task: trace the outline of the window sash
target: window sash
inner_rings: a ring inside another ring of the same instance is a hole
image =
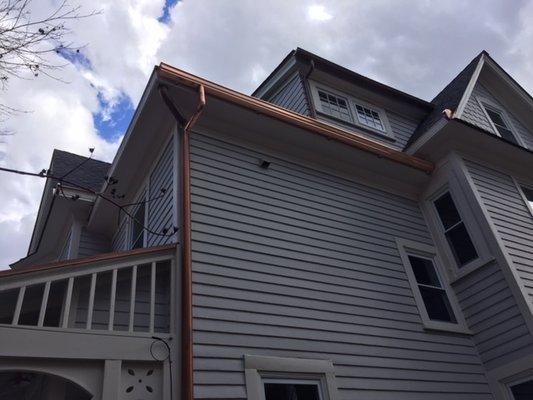
[[[498,135],[499,136],[515,144],[519,144],[517,137],[510,124],[506,119],[504,115],[503,111],[497,109],[483,102],[482,104],[490,121],[493,125]]]
[[[324,400],[321,382],[313,379],[286,379],[266,378],[262,378],[262,384],[265,395],[266,400],[270,399],[266,398],[267,392],[266,385],[288,385],[300,386],[298,385],[312,386],[316,387],[316,393],[319,400]],[[299,400],[301,399],[292,397],[291,399]]]
[[[357,118],[360,124],[364,125],[371,128],[376,129],[380,131],[385,132],[385,128],[379,111],[362,105],[354,102]]]

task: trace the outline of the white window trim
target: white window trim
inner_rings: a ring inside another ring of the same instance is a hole
[[[264,385],[265,380],[270,381],[277,380],[281,381],[292,380],[303,380],[307,381],[320,382],[319,390],[321,390],[322,400],[338,400],[339,398],[335,379],[333,362],[326,360],[300,359],[250,355],[244,355],[245,376],[247,395],[247,400],[265,400]]]
[[[347,93],[342,92],[325,85],[309,80],[309,83],[311,90],[312,99],[316,110],[326,117],[343,124],[351,125],[362,128],[370,132],[386,138],[395,140],[395,136],[393,132],[385,110],[384,109],[355,97]],[[322,90],[346,99],[349,106],[349,110],[352,121],[345,121],[341,119],[330,116],[329,114],[323,111],[319,97],[318,90]],[[370,109],[378,113],[385,130],[383,131],[374,128],[359,122],[357,111],[355,105],[357,104]]]
[[[446,265],[451,267],[447,269],[450,273],[450,282],[454,282],[489,263],[495,258],[490,255],[490,251],[483,234],[476,222],[466,198],[462,195],[460,186],[453,177],[454,171],[446,168],[447,172],[440,174],[440,179],[436,179],[442,186],[438,189],[431,192],[425,198],[421,206],[424,215],[428,221],[428,224],[437,243]],[[474,246],[478,254],[478,258],[471,261],[460,268],[455,258],[451,248],[445,236],[443,227],[436,209],[433,202],[446,192],[450,192],[460,216],[465,225]],[[439,182],[448,178],[448,183]]]
[[[528,200],[523,188],[524,187],[528,189],[533,191],[533,185],[525,183],[519,181],[513,177],[513,180],[518,192],[522,198],[532,217],[533,217],[533,203]]]
[[[501,136],[497,128],[488,114],[487,110],[487,106],[497,112],[500,113],[504,121],[520,146],[526,147],[520,135],[516,129],[509,116],[507,112],[501,106],[497,104],[493,101],[485,97],[481,96],[476,96],[476,99],[480,106],[492,129],[494,134],[501,138]]]
[[[134,198],[133,203],[138,203],[145,200],[144,206],[145,206],[143,226],[148,226],[149,203],[147,202],[149,191],[149,184],[147,183],[142,185],[139,191]],[[128,218],[129,222],[128,224],[127,235],[128,240],[127,245],[128,250],[131,250],[134,243],[133,234],[133,230],[134,222],[133,218]],[[148,235],[146,229],[143,229],[143,248],[147,247],[147,239]],[[133,216],[134,216],[140,204],[134,206],[131,211],[127,211]]]
[[[425,329],[432,330],[436,330],[469,334],[473,333],[468,328],[465,320],[454,293],[445,278],[444,270],[436,251],[435,247],[405,239],[397,238],[396,242],[413,294],[418,309]],[[425,304],[422,297],[409,259],[409,255],[430,259],[432,261],[439,280],[448,298],[451,307],[457,322],[457,323],[431,320],[428,315]]]

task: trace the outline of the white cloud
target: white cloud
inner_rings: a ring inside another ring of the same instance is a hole
[[[310,20],[315,21],[321,21],[319,22],[331,20],[333,17],[326,9],[323,5],[319,5],[316,4],[309,6],[307,10],[307,15]]]
[[[363,74],[429,100],[471,59],[484,48],[531,92],[533,88],[533,53],[532,2],[497,0],[483,0],[483,7],[459,0],[438,3],[425,0],[375,0],[371,1],[325,0],[317,2],[276,0],[259,2],[254,0],[214,1],[183,0],[171,9],[168,26],[156,20],[162,13],[165,0],[98,0],[84,4],[84,9],[103,10],[101,15],[72,24],[75,42],[88,45],[83,51],[90,61],[93,70],[81,70],[69,65],[62,74],[71,84],[65,84],[42,77],[31,81],[13,81],[3,96],[8,104],[33,112],[12,117],[8,125],[18,133],[0,145],[0,165],[37,171],[48,166],[52,148],[60,148],[86,155],[87,147],[97,147],[95,157],[111,159],[116,147],[100,138],[93,124],[92,113],[108,112],[124,94],[137,104],[153,66],[163,61],[249,94],[292,48],[302,47]],[[42,181],[0,174],[0,268],[24,255],[42,190]],[[37,13],[43,13],[58,3],[54,0],[33,0]],[[97,98],[99,92],[108,104],[104,110]]]

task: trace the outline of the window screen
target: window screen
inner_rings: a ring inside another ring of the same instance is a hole
[[[378,112],[369,108],[356,104],[357,117],[360,123],[367,126],[381,131],[385,131],[385,129]]]
[[[265,400],[320,400],[321,398],[318,384],[308,383],[285,383],[269,382],[264,384],[265,394]]]
[[[510,128],[504,119],[502,113],[488,106],[484,105],[486,111],[488,115],[501,137],[513,143],[518,144],[518,142],[515,137]]]
[[[461,217],[449,192],[447,192],[435,201],[434,204],[443,227],[446,238],[459,267],[461,267],[479,257],[465,225]]]
[[[321,90],[318,90],[319,97],[322,111],[327,114],[336,118],[349,122],[353,122],[349,109],[347,99],[326,92]]]
[[[445,289],[443,288],[432,260],[427,258],[409,255],[409,262],[413,271],[421,297],[422,297],[429,319],[432,320],[456,323],[457,321],[453,311]]]

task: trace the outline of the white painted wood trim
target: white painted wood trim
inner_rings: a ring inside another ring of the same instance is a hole
[[[131,334],[133,332],[134,322],[135,305],[136,295],[137,268],[137,264],[132,267],[131,280],[130,298],[129,321],[129,326],[128,330]]]
[[[37,326],[42,327],[44,322],[45,315],[47,306],[51,283],[51,281],[46,281],[42,297],[41,305],[38,319],[38,323]]]
[[[19,318],[25,293],[26,287],[27,286],[21,286],[19,290],[17,301],[13,317],[12,325],[18,325]]]
[[[91,273],[91,279],[89,297],[88,309],[87,314],[86,329],[91,329],[92,327],[92,321],[94,305],[95,290],[97,274],[93,273],[92,275]]]
[[[63,307],[64,311],[62,315],[62,320],[61,324],[62,328],[66,328],[68,327],[70,308],[71,310],[72,295],[74,278],[72,277],[68,279],[67,290],[65,298],[64,306]]]
[[[102,400],[120,400],[121,380],[121,368],[122,360],[105,360],[104,365],[103,377],[102,392]]]
[[[117,269],[113,269],[112,273],[112,277],[110,298],[109,317],[108,326],[108,330],[111,331],[113,330],[114,322],[115,307],[116,297],[117,275]]]
[[[485,62],[485,55],[483,54],[480,59],[461,98],[458,106],[454,114],[454,118],[461,118],[465,108],[471,95],[482,69]]]
[[[156,282],[156,263],[152,262],[151,266],[151,270],[150,293],[150,304],[149,327],[149,332],[153,333],[154,332],[155,310],[155,298],[156,292],[155,294]]]

